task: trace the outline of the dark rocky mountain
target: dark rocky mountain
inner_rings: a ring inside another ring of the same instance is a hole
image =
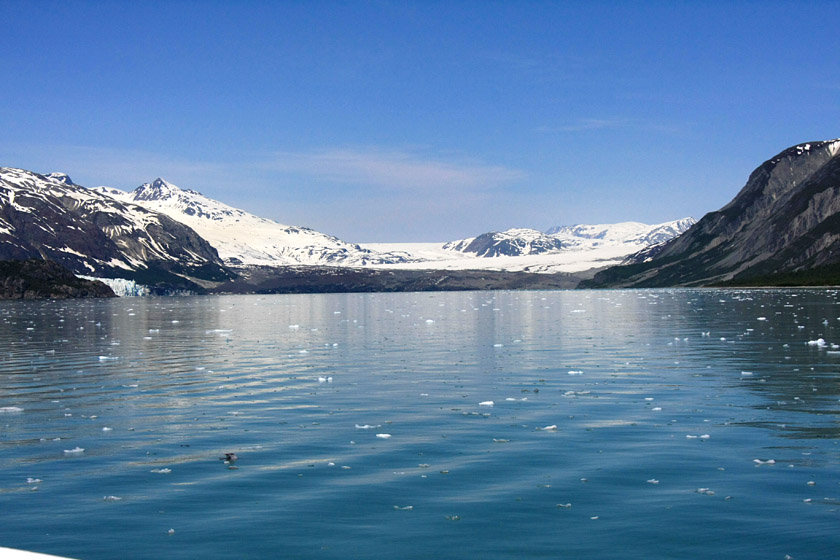
[[[590,281],[583,282],[580,287],[639,287],[698,286],[724,283],[749,284],[761,277],[771,284],[773,276],[797,274],[833,266],[840,262],[840,139],[831,141],[811,142],[791,147],[765,162],[751,174],[745,186],[731,202],[719,210],[708,214],[682,235],[667,243],[647,249],[628,260],[626,265],[607,269],[599,273]]]
[[[56,263],[46,260],[31,259],[22,261],[0,261],[0,299],[25,299],[48,298],[56,299],[77,298],[115,297],[114,292],[107,286],[101,282],[82,279],[78,278],[68,270]]]
[[[58,263],[77,274],[133,279],[151,286],[160,285],[189,289],[203,283],[228,280],[232,275],[222,264],[215,249],[191,229],[165,215],[126,203],[74,184],[65,174],[42,175],[20,169],[0,168],[0,260],[47,259]]]

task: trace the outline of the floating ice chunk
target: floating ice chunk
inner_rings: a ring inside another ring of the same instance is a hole
[[[493,407],[494,405],[494,401],[490,400],[486,401],[483,401],[479,403],[479,406],[489,407]]]
[[[153,469],[149,472],[160,474],[168,474],[172,472],[171,469],[167,468],[160,468],[156,469]]]
[[[40,483],[43,481],[41,479],[37,478],[33,478],[29,477],[26,482],[28,483],[26,484],[35,484]]]
[[[599,518],[599,516],[592,516],[591,515],[590,520],[598,520]]]
[[[807,485],[811,486],[815,486],[816,484],[816,482],[814,481],[809,481],[808,480]]]
[[[761,316],[763,317],[758,317],[757,320],[760,321],[767,321],[766,317]]]
[[[498,348],[503,347],[503,344],[499,343],[495,344],[492,346]]]
[[[819,338],[815,340],[810,340],[806,343],[810,346],[816,346],[821,348],[826,346],[826,342],[823,338]]]
[[[582,375],[583,372],[580,370],[570,370],[569,372],[568,370],[568,375],[572,376],[581,375]]]
[[[660,407],[654,407],[650,410],[655,411],[660,411],[663,409]]]
[[[65,455],[66,454],[79,454],[84,453],[85,449],[78,446],[74,448],[69,450],[64,450]]]
[[[321,383],[331,383],[334,379],[330,376],[319,376],[318,378],[318,382]]]
[[[572,505],[571,503],[559,503],[555,505],[557,506],[555,507],[565,509],[569,509],[573,506]]]
[[[383,433],[376,434],[376,437],[382,439],[388,439],[392,437],[391,434],[384,433]]]
[[[432,319],[428,319],[424,321],[426,322],[424,323],[431,324],[435,323],[436,322]]]
[[[118,359],[117,357],[107,356],[100,355],[98,358],[100,362],[116,360]]]
[[[122,498],[117,496],[111,495],[107,495],[109,496],[103,496],[103,500],[106,501],[118,501],[122,500]]]
[[[715,494],[715,492],[709,488],[698,488],[695,492],[700,494],[709,495],[711,495],[710,496]]]
[[[8,406],[6,407],[0,407],[0,414],[7,413],[16,413],[24,411],[24,409],[20,407],[14,406]]]
[[[372,425],[366,424],[362,425],[356,424],[355,427],[357,429],[371,429],[380,428],[382,424],[376,425]]]
[[[172,528],[170,528],[167,533],[169,534],[167,535],[173,535],[175,532],[176,531]]]
[[[413,506],[410,505],[406,506],[399,506],[395,505],[392,507],[396,510],[404,511],[408,511],[413,510]]]
[[[557,425],[549,425],[538,429],[545,431],[555,431],[558,429]]]
[[[747,371],[741,371],[741,375],[744,376],[752,376],[753,374],[753,372]]]
[[[754,459],[753,462],[757,465],[771,465],[775,464],[775,460],[773,459],[764,460],[758,459]]]
[[[288,326],[289,329],[296,330],[300,328],[301,327],[297,324],[293,324]]]
[[[647,397],[643,400],[648,401],[652,401],[655,399],[652,397]]]
[[[655,484],[653,485],[659,484],[659,480],[652,478],[653,479],[648,479],[646,482],[650,484]]]
[[[112,428],[105,426],[107,427],[103,427],[102,430],[103,431],[105,432],[112,431]]]

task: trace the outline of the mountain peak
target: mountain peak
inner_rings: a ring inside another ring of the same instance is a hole
[[[66,173],[58,172],[54,172],[43,175],[48,179],[55,182],[67,185],[76,185],[72,180]]]
[[[182,189],[171,183],[161,178],[157,178],[151,183],[146,183],[135,189],[133,196],[134,200],[162,200],[170,198],[182,192]]]

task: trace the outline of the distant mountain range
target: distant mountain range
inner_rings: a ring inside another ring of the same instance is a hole
[[[840,283],[840,139],[800,144],[787,149],[765,162],[754,171],[743,188],[731,202],[719,210],[706,215],[684,234],[664,244],[647,249],[629,258],[624,265],[600,272],[582,286],[601,287],[701,286],[716,284],[745,285]]]
[[[544,233],[531,229],[511,229],[501,232],[485,233],[476,237],[447,243],[443,245],[443,249],[466,253],[481,257],[516,256],[553,254],[570,251],[593,250],[604,246],[623,247],[629,255],[637,250],[669,240],[683,233],[696,222],[690,217],[661,224],[649,225],[636,222],[626,222],[614,224],[562,226],[554,226]]]
[[[696,222],[691,217],[655,225],[627,222],[617,224],[556,226],[544,232],[531,229],[510,229],[446,243],[404,244],[352,244],[307,228],[284,225],[232,207],[159,179],[128,192],[106,187],[90,189],[77,185],[64,173],[39,174],[16,168],[0,168],[0,260],[49,259],[77,274],[95,278],[122,279],[151,287],[153,292],[224,290],[238,292],[257,290],[270,291],[444,289],[484,289],[496,287],[572,287],[581,279],[583,287],[692,286],[726,283],[751,283],[777,275],[835,268],[840,273],[840,140],[801,144],[785,150],[756,169],[741,192],[728,205]],[[551,273],[532,281],[519,273]]]
[[[493,272],[567,272],[562,284],[567,288],[574,279],[571,273],[615,263],[659,239],[659,232],[676,236],[692,222],[688,219],[652,227],[635,223],[555,229],[555,234],[523,229],[489,233],[467,240],[432,245],[432,250],[417,251],[414,243],[375,247],[352,244],[308,228],[284,225],[229,206],[192,190],[184,190],[160,178],[129,192],[107,187],[84,188],[62,173],[39,174],[16,168],[0,168],[0,260],[42,258],[55,261],[75,273],[91,277],[126,279],[166,291],[213,289],[233,281],[266,283],[272,272],[294,266],[311,272],[336,268],[414,270],[396,275],[422,287],[421,271],[445,270],[460,274],[469,269]],[[347,276],[356,284],[375,289],[375,283],[359,282],[359,274]],[[507,278],[500,285],[520,285],[520,281]],[[385,278],[379,272],[369,277]],[[300,280],[300,273],[291,276]]]

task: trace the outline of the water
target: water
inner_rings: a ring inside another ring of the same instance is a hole
[[[840,347],[840,293],[833,291],[678,291],[500,292],[148,298],[68,302],[3,302],[0,309],[0,545],[93,560],[127,558],[402,558],[820,558],[840,558]],[[230,451],[239,457],[231,464],[219,459]]]

